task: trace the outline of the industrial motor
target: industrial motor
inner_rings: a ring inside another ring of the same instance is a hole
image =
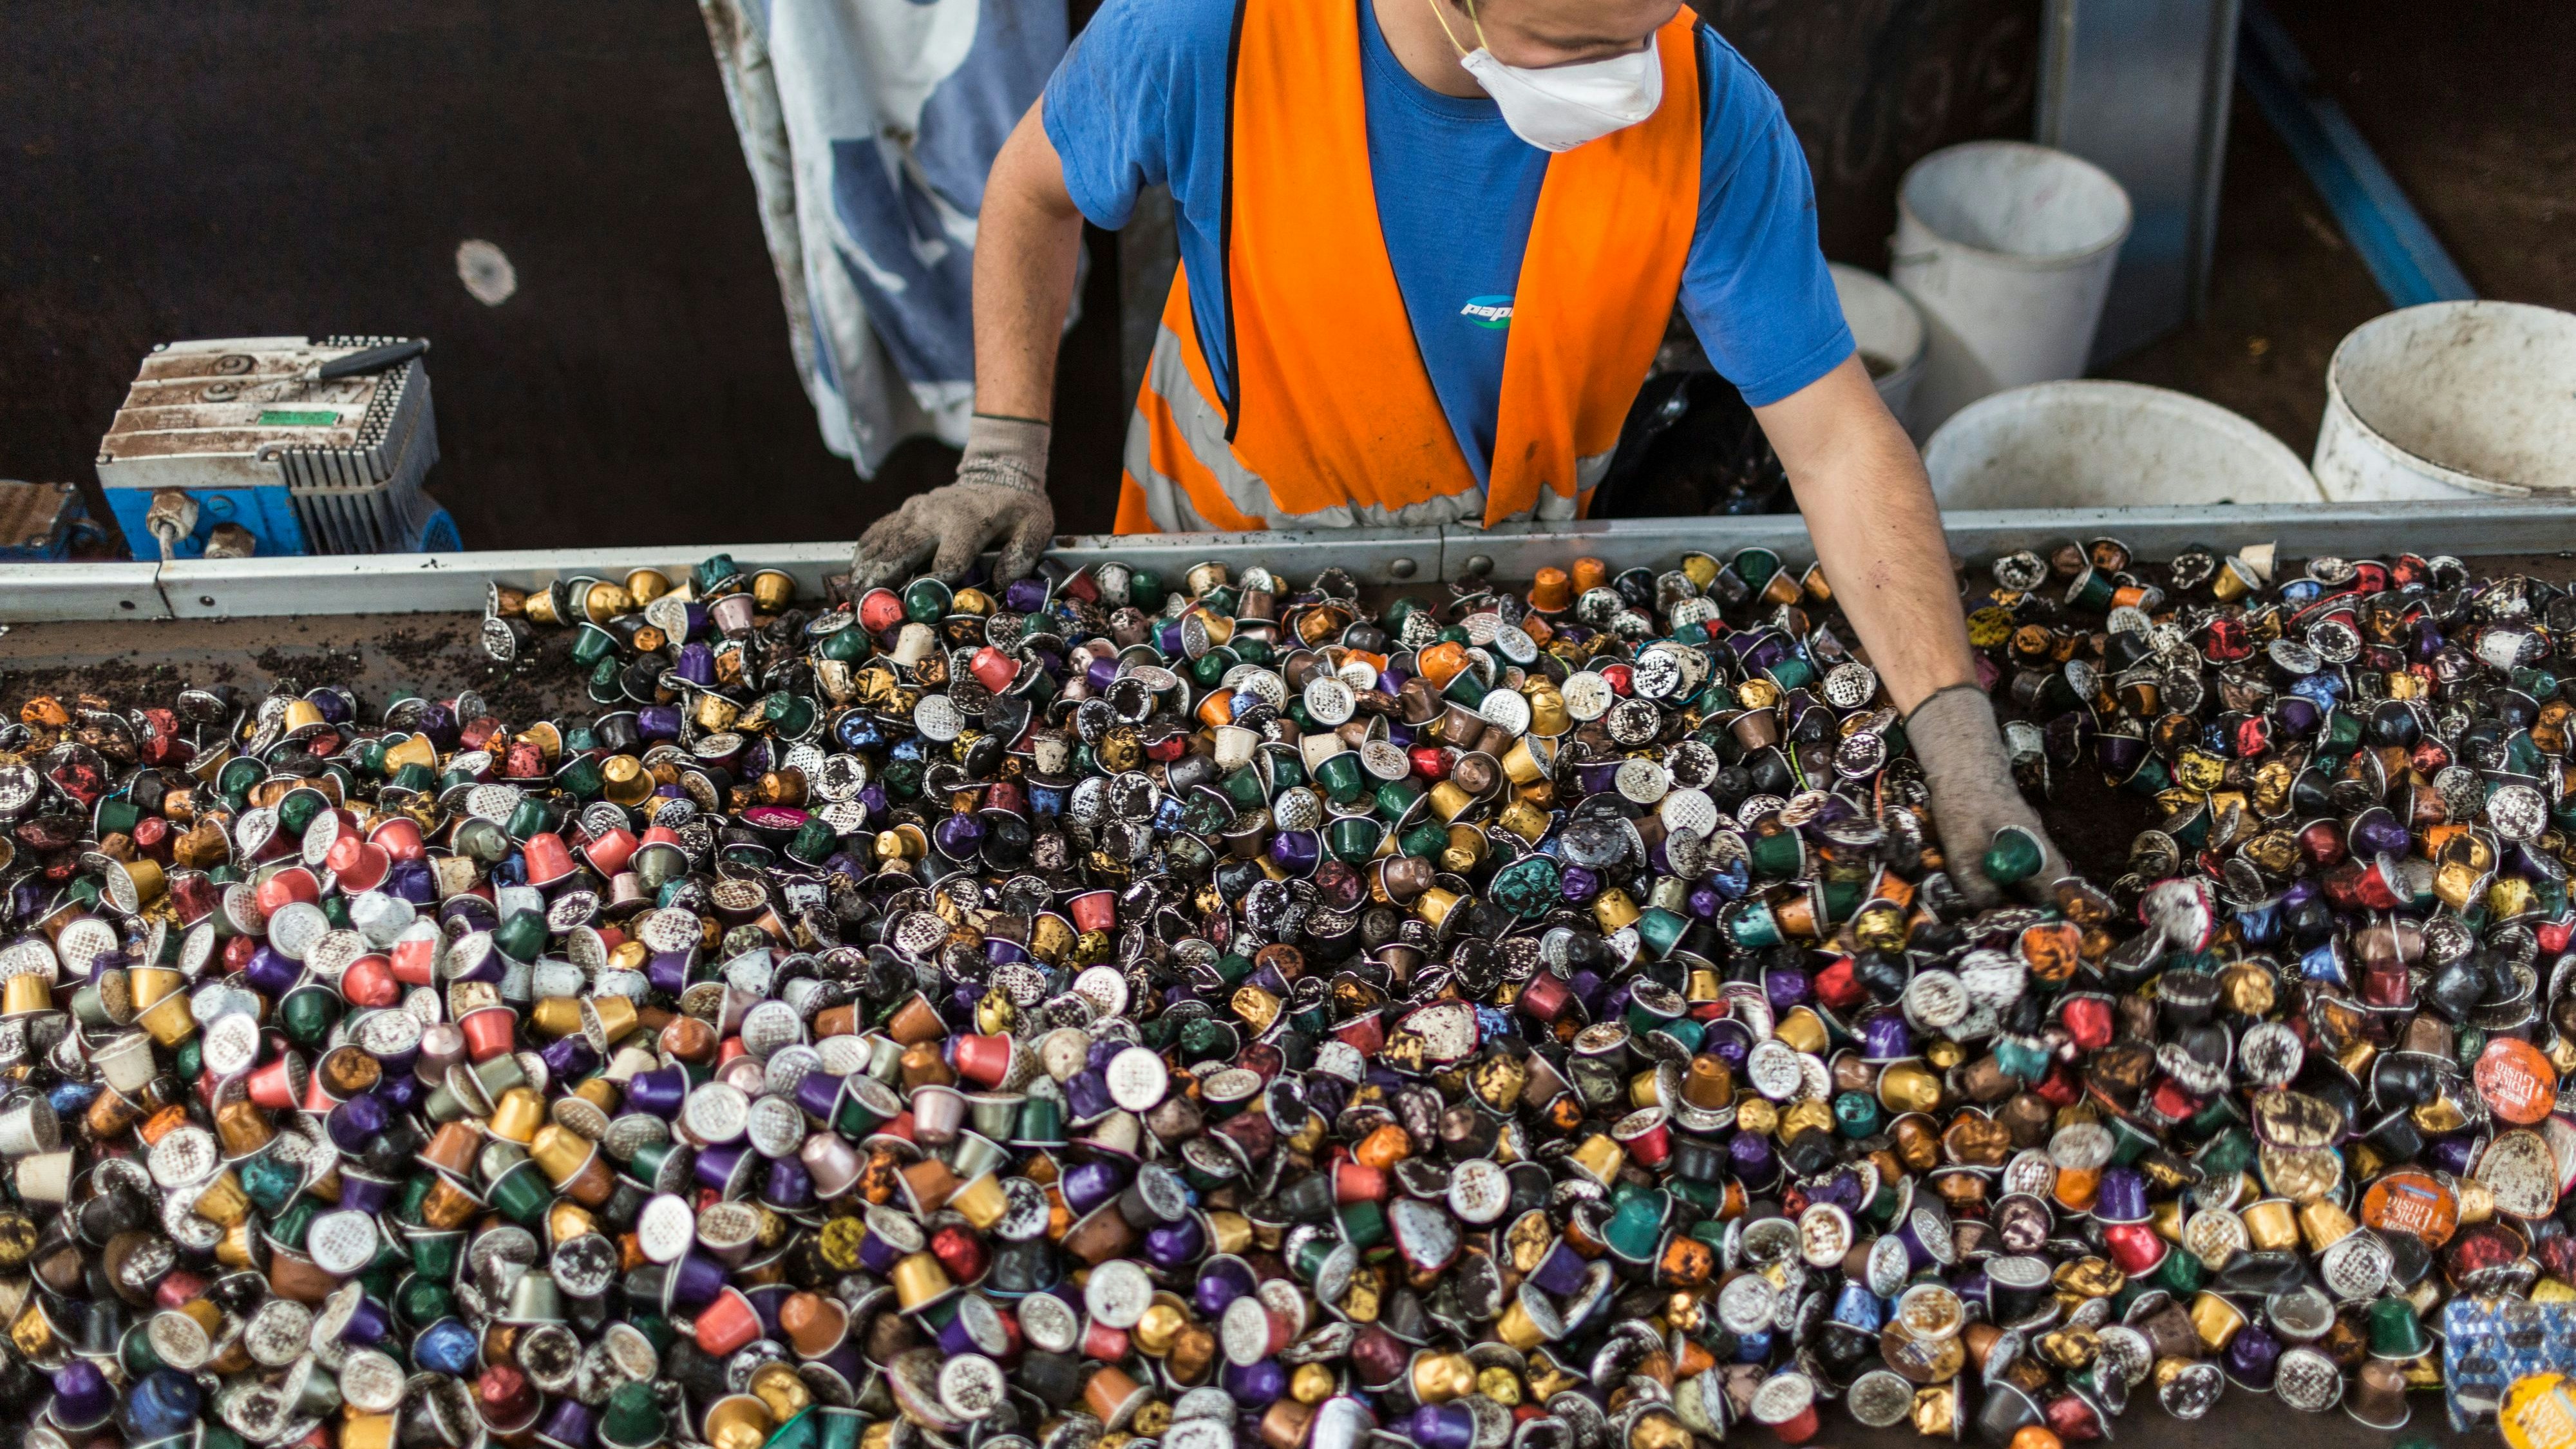
[[[89,519],[77,488],[70,483],[40,483],[0,478],[0,563],[49,562],[71,559],[75,542],[84,544],[101,536],[101,529]]]
[[[137,560],[171,558],[202,558],[218,528],[233,525],[264,555],[455,551],[461,546],[453,521],[421,485],[438,452],[428,379],[421,361],[425,340],[335,335],[316,342],[293,336],[166,343],[153,348],[100,446],[97,471],[112,512]]]

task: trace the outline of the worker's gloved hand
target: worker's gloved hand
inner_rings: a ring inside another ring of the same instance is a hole
[[[2007,825],[2020,825],[2037,839],[2043,852],[2042,867],[2017,888],[2036,899],[2068,872],[2064,860],[2017,787],[1989,698],[1974,684],[1960,684],[1936,692],[1922,702],[1904,722],[1906,737],[1925,770],[1932,811],[1950,877],[1972,904],[1982,908],[2001,903],[2004,893],[1984,874],[1983,861],[1997,830]]]
[[[854,591],[897,584],[924,570],[954,585],[984,547],[1000,544],[993,582],[1005,584],[1028,574],[1050,541],[1055,520],[1044,487],[1050,426],[1043,421],[977,414],[971,418],[967,444],[954,483],[908,499],[896,512],[877,521],[858,539],[851,564]]]

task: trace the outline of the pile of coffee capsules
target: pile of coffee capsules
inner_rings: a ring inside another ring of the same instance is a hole
[[[2442,1332],[2450,1309],[2525,1312],[2576,1297],[2576,983],[2566,874],[2576,835],[2566,771],[2576,596],[2439,559],[2306,565],[2196,551],[2149,579],[2110,540],[2002,560],[1970,589],[1971,623],[2033,797],[2097,771],[2155,821],[2127,854],[1980,913],[1945,875],[1901,721],[1817,574],[1758,550],[1615,574],[1586,559],[1509,590],[1476,582],[1365,600],[1349,576],[1097,567],[978,590],[927,582],[830,603],[730,561],[493,593],[482,641],[497,658],[571,657],[591,709],[505,722],[480,701],[189,688],[164,701],[36,698],[0,736],[3,855],[0,1394],[35,1411],[33,1449],[112,1442],[177,1449],[847,1449],[907,1446],[1679,1449],[1736,1435],[1803,1443],[1828,1415],[2029,1449],[2106,1437],[2122,1413],[2198,1417],[2232,1392],[2395,1429],[2450,1359],[2455,1397],[2506,1362]],[[2007,880],[2036,870],[2034,842],[2007,834],[1983,862]]]

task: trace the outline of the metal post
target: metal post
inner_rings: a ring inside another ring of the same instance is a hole
[[[2291,37],[2261,0],[2244,0],[2244,78],[2248,91],[2270,124],[2286,143],[2391,302],[2398,307],[2475,298],[2477,294],[2396,181],[2338,103],[2329,96]]]

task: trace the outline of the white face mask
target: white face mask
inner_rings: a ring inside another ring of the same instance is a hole
[[[1537,69],[1514,67],[1497,60],[1487,48],[1471,2],[1468,7],[1480,44],[1472,53],[1460,44],[1433,0],[1426,0],[1461,56],[1461,64],[1498,105],[1509,128],[1526,143],[1551,153],[1562,152],[1647,119],[1656,109],[1663,93],[1660,59],[1652,39],[1639,51],[1598,61]]]

